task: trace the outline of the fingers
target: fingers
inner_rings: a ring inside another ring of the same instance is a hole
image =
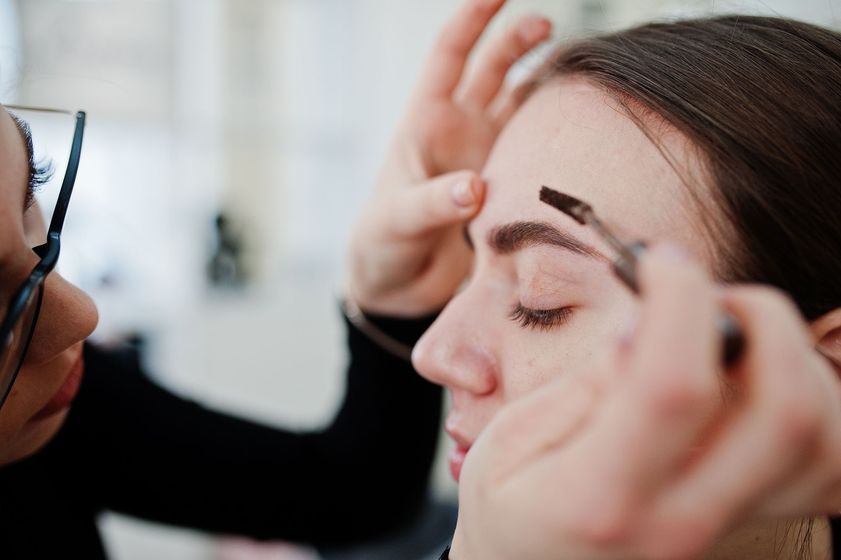
[[[639,274],[643,297],[639,319],[629,358],[630,370],[623,384],[605,407],[597,426],[600,452],[606,480],[613,480],[621,488],[636,489],[642,493],[657,487],[685,462],[701,436],[708,428],[721,404],[717,365],[718,345],[715,324],[717,306],[714,286],[703,269],[674,247],[654,247],[641,259]]]
[[[746,353],[738,367],[743,377],[742,381],[752,398],[762,403],[782,395],[774,391],[785,392],[787,387],[800,382],[812,381],[814,373],[807,376],[808,364],[816,356],[810,334],[798,310],[788,297],[771,288],[757,287],[738,287],[729,289],[724,295],[724,302],[745,330]]]
[[[538,456],[563,445],[565,441],[583,427],[592,413],[601,390],[599,376],[595,371],[580,375],[574,375],[557,380],[506,406],[486,429],[471,452],[481,453],[481,463],[490,471],[488,479],[493,483],[501,480],[520,467],[536,461]]]
[[[506,0],[466,0],[441,31],[423,70],[418,92],[423,97],[450,97],[461,80],[464,67],[470,53],[490,21],[503,5]]]
[[[728,307],[742,323],[747,344],[746,351],[739,368],[744,377],[744,400],[735,416],[722,431],[684,482],[678,486],[670,500],[670,512],[689,511],[700,497],[721,512],[720,517],[735,516],[759,501],[769,499],[769,491],[786,488],[789,477],[815,475],[801,468],[817,459],[817,455],[828,442],[823,442],[832,411],[838,407],[835,393],[828,394],[816,368],[825,365],[814,358],[808,334],[794,306],[784,297],[768,289],[744,288],[731,291],[727,298]],[[808,496],[801,491],[799,497],[801,509]],[[808,512],[790,510],[777,512],[792,515]]]
[[[475,172],[468,171],[461,171],[441,175],[417,185],[395,191],[392,195],[392,203],[388,211],[388,219],[392,224],[392,231],[405,238],[411,238],[425,235],[437,229],[466,221],[477,213],[483,201],[484,193],[484,183]]]
[[[485,53],[481,57],[460,98],[464,102],[478,108],[485,108],[499,93],[505,81],[506,75],[515,62],[537,45],[549,37],[551,30],[551,23],[545,18],[532,16],[522,20],[492,42]]]
[[[643,300],[633,349],[632,368],[635,378],[634,385],[641,393],[633,397],[644,399],[642,404],[650,404],[655,414],[663,412],[683,418],[686,408],[706,399],[718,390],[718,380],[714,373],[718,371],[719,341],[715,326],[719,308],[713,283],[700,264],[695,262],[679,248],[669,245],[656,246],[640,260],[639,275]]]

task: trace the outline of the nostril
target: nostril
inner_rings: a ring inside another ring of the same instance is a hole
[[[421,339],[413,351],[413,363],[417,371],[425,378],[454,390],[465,391],[478,396],[490,394],[497,388],[497,369],[492,354],[472,345],[452,340],[434,343]]]
[[[458,379],[457,385],[467,390],[473,394],[479,396],[487,395],[493,393],[497,387],[497,378],[496,369],[485,359],[473,357],[471,360],[460,362],[460,366],[454,371]]]

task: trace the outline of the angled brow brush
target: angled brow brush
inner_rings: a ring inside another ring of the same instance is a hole
[[[645,246],[642,242],[627,244],[619,240],[613,233],[595,214],[590,205],[574,197],[556,191],[543,185],[540,191],[540,200],[572,218],[580,224],[592,227],[602,239],[614,249],[618,256],[612,263],[612,268],[620,280],[636,295],[640,294],[636,273],[637,260]],[[744,336],[736,319],[726,311],[722,311],[718,321],[718,328],[724,340],[723,357],[725,365],[729,366],[735,363],[741,355],[744,345]]]

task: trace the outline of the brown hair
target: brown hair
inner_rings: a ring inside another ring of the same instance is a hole
[[[639,124],[650,120],[636,108],[640,107],[682,132],[698,150],[707,175],[713,180],[713,201],[695,199],[714,206],[719,212],[705,212],[708,231],[717,241],[718,274],[723,280],[759,282],[774,285],[791,294],[808,320],[841,306],[841,35],[813,25],[775,17],[726,16],[666,23],[653,23],[616,33],[581,40],[562,48],[550,59],[542,79],[573,75],[584,77],[610,93]]]

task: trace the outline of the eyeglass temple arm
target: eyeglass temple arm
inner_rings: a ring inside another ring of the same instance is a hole
[[[83,110],[76,113],[76,122],[72,144],[66,172],[64,176],[56,207],[53,214],[49,228],[49,233],[59,232],[62,230],[64,223],[72,189],[76,179],[79,163],[86,119],[86,114]]]

